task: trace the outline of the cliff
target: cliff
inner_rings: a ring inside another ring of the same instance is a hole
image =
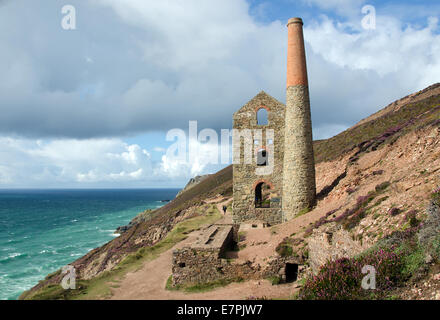
[[[184,188],[180,191],[178,193],[176,196],[177,197],[181,195],[184,192],[188,190],[198,184],[205,179],[211,175],[208,174],[206,175],[199,175],[193,178],[191,178]]]
[[[285,253],[302,255],[308,258],[307,266],[312,266],[317,273],[325,258],[353,257],[398,232],[404,232],[430,218],[427,209],[435,189],[440,186],[440,83],[428,88],[397,102],[332,138],[314,142],[318,197],[318,203],[310,212],[304,213],[290,221],[270,228],[248,230],[245,237],[239,242],[240,250],[234,253],[232,258],[255,266],[262,265],[270,258]],[[219,298],[216,294],[238,298],[246,298],[250,289],[272,297],[286,297],[285,287],[258,285],[249,282],[219,289],[203,296],[191,295],[173,291],[165,291],[163,284],[171,272],[171,262],[166,259],[174,246],[184,242],[202,227],[210,224],[220,217],[216,206],[231,198],[232,192],[232,166],[228,167],[183,190],[179,196],[161,208],[144,214],[148,219],[138,219],[120,236],[72,263],[80,280],[78,289],[67,293],[58,289],[62,276],[60,271],[48,276],[36,286],[22,295],[21,299],[75,299],[105,297],[136,298]],[[428,284],[436,275],[438,261],[433,253],[430,261],[423,250],[423,260],[418,267],[425,270],[416,281],[428,277]],[[414,297],[409,282],[403,282],[401,291],[396,292],[400,297]],[[154,294],[142,287],[143,281],[150,281],[149,286],[156,288]],[[112,283],[119,283],[120,288],[111,288]],[[332,240],[340,239],[338,248]],[[325,240],[326,246],[315,245]],[[291,248],[285,252],[279,248]]]

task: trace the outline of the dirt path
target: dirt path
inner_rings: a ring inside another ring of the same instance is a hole
[[[268,280],[255,280],[239,283],[233,283],[227,286],[210,291],[201,293],[187,293],[180,291],[170,291],[165,289],[167,280],[171,274],[172,260],[172,252],[176,249],[181,248],[195,240],[199,233],[197,230],[189,234],[188,238],[178,244],[169,250],[163,253],[157,258],[144,264],[142,268],[134,272],[128,273],[121,281],[118,288],[112,288],[112,300],[166,300],[171,299],[194,300],[221,300],[244,299],[251,297],[285,298],[293,294],[295,290],[291,284],[273,286]],[[232,200],[228,199],[224,201],[216,204],[217,209],[223,214],[222,207]],[[219,222],[226,222],[232,219],[229,210],[226,214]]]

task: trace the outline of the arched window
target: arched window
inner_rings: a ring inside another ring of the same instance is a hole
[[[268,162],[268,155],[266,150],[264,149],[260,149],[257,153],[257,166],[266,166]]]
[[[267,183],[262,182],[258,184],[257,185],[255,189],[255,208],[270,208],[270,187]]]
[[[260,108],[257,112],[257,125],[267,125],[268,123],[268,114],[266,109],[264,108]]]

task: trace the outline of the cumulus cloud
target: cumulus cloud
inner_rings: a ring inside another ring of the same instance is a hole
[[[262,89],[284,102],[286,35],[285,20],[262,24],[255,21],[245,0],[226,0],[214,5],[210,2],[197,0],[178,1],[104,0],[72,1],[77,10],[77,30],[67,31],[60,27],[62,0],[46,2],[18,0],[6,3],[0,13],[0,36],[7,45],[0,52],[0,103],[1,109],[0,132],[35,137],[85,138],[130,135],[151,131],[165,131],[174,127],[184,128],[188,120],[198,120],[203,127],[231,128],[231,114]],[[439,67],[437,21],[434,17],[422,21],[425,27],[408,24],[378,10],[377,29],[366,31],[360,27],[361,6],[365,1],[335,1],[305,0],[309,5],[330,11],[342,10],[348,18],[343,22],[321,15],[305,23],[313,106],[313,124],[318,136],[321,127],[332,125],[349,125],[393,99],[436,81]],[[334,123],[333,114],[338,114],[338,122]],[[349,15],[353,9],[358,15]]]
[[[105,138],[81,140],[73,139],[49,140],[0,137],[0,187],[78,187],[101,187],[105,186],[122,187],[127,186],[150,187],[161,187],[180,186],[193,176],[218,170],[219,166],[211,162],[211,155],[218,152],[216,143],[201,143],[193,140],[196,150],[193,160],[189,158],[187,152],[182,160],[167,154],[163,155],[160,161],[153,161],[149,152],[136,144],[128,144],[121,140],[115,138],[109,139]]]
[[[120,138],[148,132],[165,132],[171,128],[186,128],[189,120],[198,120],[200,128],[231,128],[232,114],[262,89],[281,101],[285,102],[286,21],[258,22],[245,0],[225,0],[214,4],[210,1],[71,0],[77,11],[77,30],[67,31],[61,28],[63,0],[43,1],[1,1],[0,20],[0,71],[0,185],[22,185],[28,180],[31,185],[83,183],[87,185],[111,183],[139,185],[172,179],[185,179],[189,176],[213,170],[205,157],[200,156],[190,164],[171,158],[165,153],[158,162],[153,161],[150,152],[135,143],[127,144]],[[302,0],[314,10],[311,18],[305,21],[305,31],[314,133],[315,139],[326,138],[337,133],[396,99],[440,80],[440,46],[438,13],[418,6],[417,21],[405,21],[408,15],[401,6],[395,16],[391,5],[377,9],[376,30],[363,30],[361,24],[363,0]],[[154,154],[166,151],[158,144],[147,148]],[[257,10],[264,11],[266,6],[260,5]]]

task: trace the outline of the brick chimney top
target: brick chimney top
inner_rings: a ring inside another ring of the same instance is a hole
[[[308,85],[306,62],[303,33],[303,22],[301,18],[296,17],[288,20],[287,26],[288,30],[287,71],[287,89],[289,86],[304,85]]]
[[[295,23],[299,23],[303,25],[303,23],[302,19],[298,17],[293,17],[295,18],[290,18],[288,21],[287,26],[289,26],[289,24]]]

